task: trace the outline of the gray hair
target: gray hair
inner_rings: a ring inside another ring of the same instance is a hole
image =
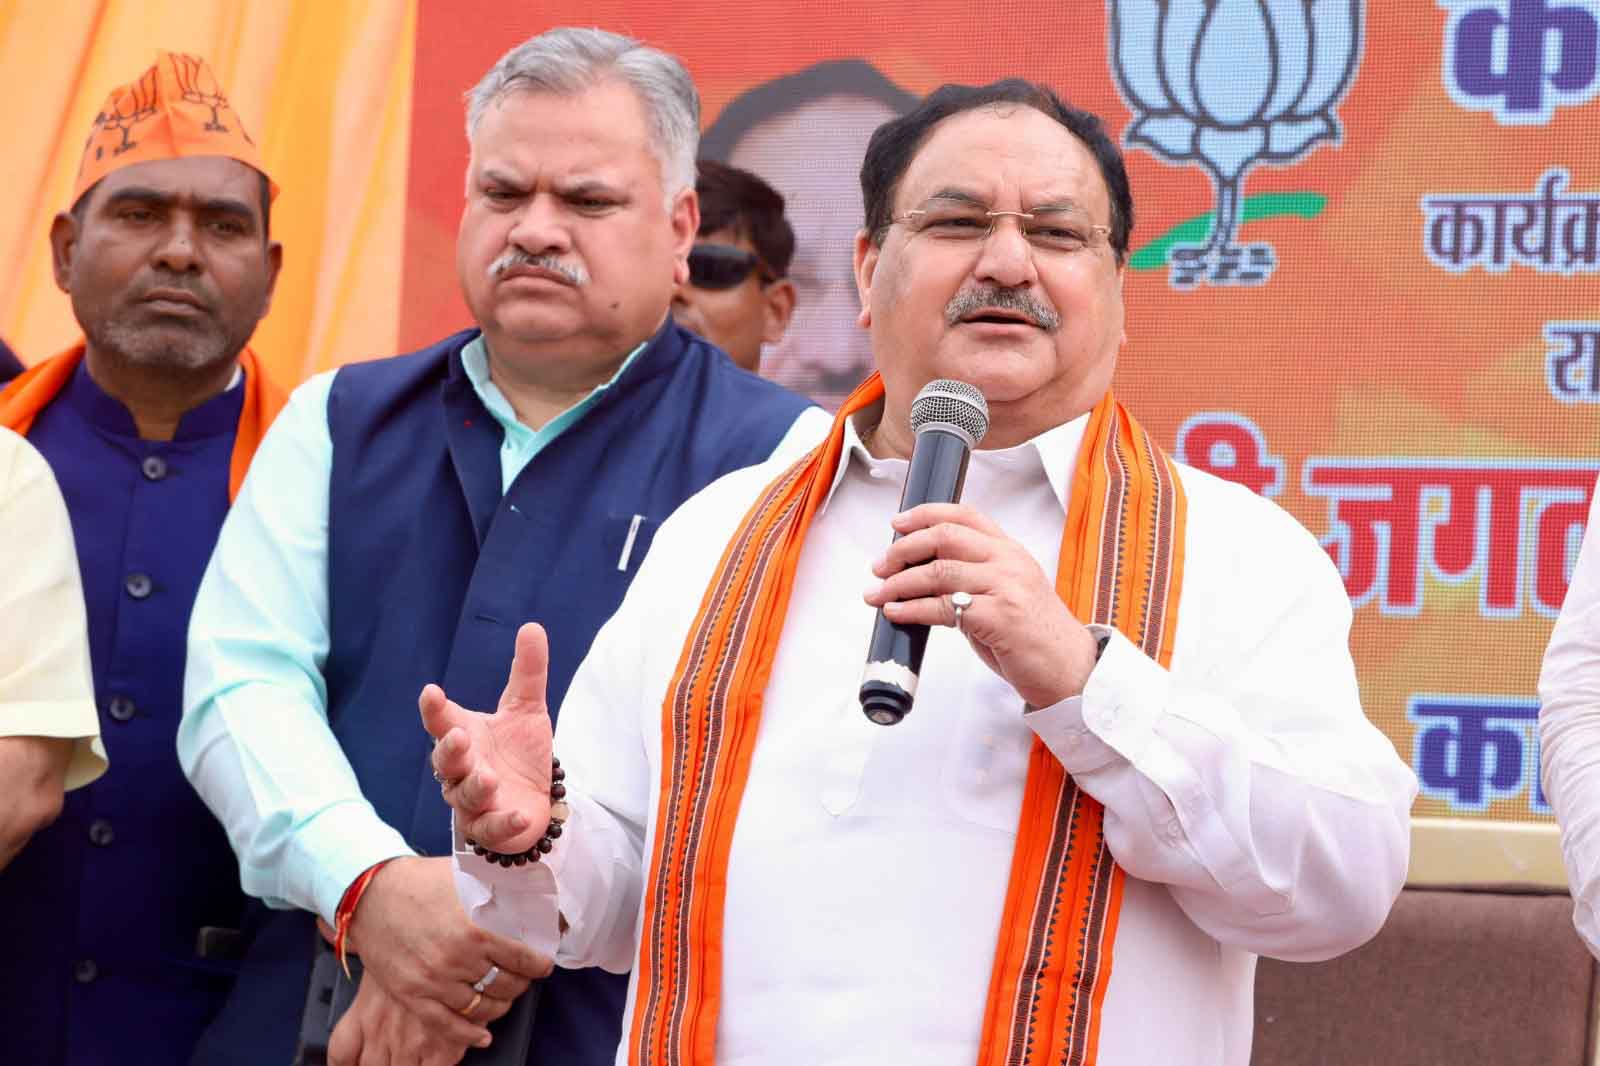
[[[634,39],[598,29],[562,27],[538,35],[509,50],[467,95],[467,133],[470,140],[488,107],[510,93],[521,91],[573,95],[615,77],[634,90],[645,109],[669,204],[681,190],[695,187],[701,102],[688,72],[676,58]]]

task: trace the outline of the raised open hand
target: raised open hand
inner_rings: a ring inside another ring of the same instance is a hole
[[[441,780],[443,796],[455,811],[462,833],[482,846],[498,852],[513,853],[525,850],[542,836],[550,818],[552,726],[545,700],[549,658],[547,636],[540,625],[530,622],[519,629],[510,675],[494,714],[472,712],[449,700],[439,685],[426,685],[418,700],[424,727],[437,741],[431,758],[436,777]]]

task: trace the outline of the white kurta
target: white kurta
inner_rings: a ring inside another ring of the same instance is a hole
[[[1538,689],[1540,699],[1539,726],[1543,791],[1559,822],[1563,857],[1574,902],[1574,923],[1593,954],[1600,958],[1600,492],[1598,488],[1591,504],[1584,540],[1563,605],[1543,660]]]
[[[1404,880],[1415,778],[1362,712],[1347,637],[1351,610],[1336,571],[1313,537],[1279,508],[1239,487],[1183,468],[1189,506],[1183,593],[1170,674],[1118,635],[1107,648],[1082,696],[1023,716],[1023,701],[949,628],[933,630],[914,709],[901,725],[881,728],[864,719],[856,697],[874,613],[862,600],[873,561],[887,546],[907,464],[871,458],[851,431],[835,488],[805,542],[733,842],[728,872],[717,1062],[742,1066],[909,1063],[966,1066],[975,1062],[1030,747],[1037,734],[1106,810],[1108,845],[1128,874],[1100,1040],[1101,1066],[1248,1063],[1255,955],[1316,960],[1353,948],[1378,930]],[[731,532],[780,467],[773,463],[722,478],[665,522],[622,608],[599,634],[561,709],[556,745],[573,790],[574,814],[551,859],[568,928],[557,956],[564,965],[632,966],[660,783],[661,706],[694,616]],[[1083,417],[1016,448],[974,454],[963,499],[995,520],[1055,575],[1073,461],[1086,421]],[[462,897],[478,920],[501,929],[538,921],[514,898],[550,875],[537,868],[503,870],[460,855]]]

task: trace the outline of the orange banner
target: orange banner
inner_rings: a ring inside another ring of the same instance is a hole
[[[1547,0],[1319,0],[1282,4],[1112,0],[1102,5],[827,2],[730,8],[701,0],[543,3],[535,14],[481,1],[421,2],[402,340],[417,345],[466,321],[453,275],[453,245],[466,157],[460,96],[509,45],[556,24],[596,25],[641,37],[683,58],[705,98],[705,153],[756,170],[787,195],[797,236],[798,311],[786,343],[768,353],[763,372],[824,398],[837,395],[862,372],[867,337],[857,329],[848,244],[862,218],[856,173],[870,129],[936,85],[1019,76],[1043,81],[1104,119],[1125,150],[1138,213],[1126,286],[1129,337],[1115,387],[1157,438],[1187,461],[1276,499],[1323,539],[1357,608],[1353,642],[1368,711],[1420,774],[1418,813],[1542,820],[1549,814],[1537,787],[1535,678],[1552,619],[1562,600],[1600,462],[1594,438],[1600,401],[1600,83],[1595,49],[1600,3]]]
[[[284,267],[271,309],[251,343],[271,373],[286,389],[319,369],[394,352],[400,295],[395,264],[402,252],[416,0],[327,0],[312,5],[263,0],[199,3],[188,0],[68,0],[58,3],[0,0],[0,96],[12,103],[7,121],[5,203],[0,205],[0,334],[30,365],[62,350],[80,336],[68,299],[53,283],[48,235],[52,218],[71,204],[73,184],[95,116],[110,91],[152,65],[158,49],[201,55],[208,61],[281,190],[272,211],[272,234],[285,245]]]

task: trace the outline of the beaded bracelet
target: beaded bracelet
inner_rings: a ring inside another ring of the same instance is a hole
[[[503,867],[519,866],[538,861],[553,848],[555,840],[562,836],[562,828],[570,813],[570,808],[564,801],[566,790],[564,783],[565,773],[556,757],[552,756],[550,820],[544,833],[538,841],[526,851],[518,853],[499,853],[485,848],[469,838],[464,841],[475,854]]]

